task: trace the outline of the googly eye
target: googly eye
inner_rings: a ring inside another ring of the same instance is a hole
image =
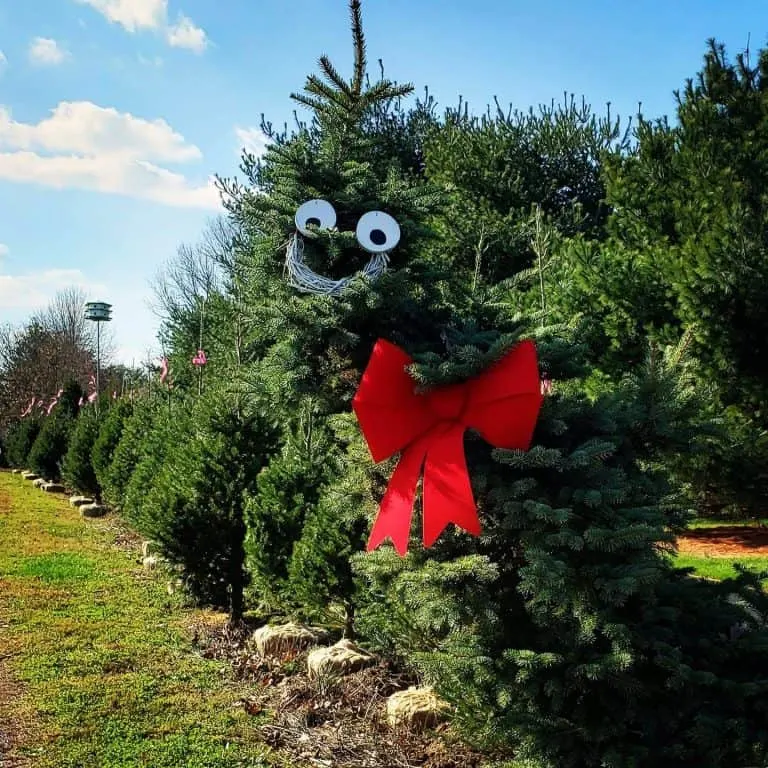
[[[400,228],[396,220],[389,215],[380,211],[371,211],[366,213],[359,219],[356,229],[356,237],[362,248],[373,253],[383,253],[392,250],[398,243],[400,239]]]
[[[295,215],[295,223],[298,230],[301,234],[310,237],[314,237],[317,233],[309,228],[311,226],[321,230],[332,229],[336,223],[336,212],[332,205],[326,201],[319,199],[313,199],[302,204],[298,209]]]

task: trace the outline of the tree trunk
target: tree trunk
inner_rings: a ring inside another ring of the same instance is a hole
[[[233,627],[242,621],[244,613],[244,581],[242,569],[238,569],[237,573],[233,574],[230,584],[230,615],[229,622]]]

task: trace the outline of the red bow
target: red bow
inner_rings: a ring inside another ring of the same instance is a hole
[[[480,534],[480,526],[464,455],[463,438],[466,428],[474,429],[488,442],[499,448],[528,450],[542,399],[535,344],[530,339],[520,343],[486,371],[473,379],[420,394],[415,391],[415,383],[405,369],[414,361],[397,346],[379,339],[352,404],[374,461],[380,462],[401,451],[401,456],[384,496],[367,545],[368,551],[374,550],[389,536],[400,556],[406,554],[416,490],[423,465],[423,537],[425,546],[431,546],[450,522],[475,535]]]

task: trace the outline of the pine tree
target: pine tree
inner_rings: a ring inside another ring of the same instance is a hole
[[[108,472],[110,467],[126,421],[131,415],[133,408],[131,401],[126,399],[120,399],[109,407],[105,414],[101,410],[102,418],[100,425],[98,437],[94,443],[92,453],[92,461],[97,480],[101,488],[105,487]]]
[[[444,326],[450,322],[451,309],[440,296],[450,268],[427,254],[422,257],[421,242],[430,236],[425,219],[441,198],[423,179],[423,141],[431,119],[427,103],[416,107],[413,120],[404,116],[400,100],[412,92],[410,85],[397,85],[383,78],[372,84],[366,77],[366,50],[358,0],[350,2],[354,48],[354,65],[351,79],[345,79],[325,55],[320,60],[321,76],[309,76],[303,93],[292,96],[312,117],[291,135],[270,132],[273,140],[262,161],[244,156],[243,168],[251,188],[222,181],[226,204],[245,242],[241,300],[249,311],[248,358],[256,360],[246,371],[247,386],[265,418],[281,436],[269,450],[275,457],[262,482],[263,500],[254,506],[254,527],[249,536],[252,561],[258,569],[273,556],[259,539],[286,523],[293,538],[299,517],[309,522],[318,534],[335,512],[333,504],[316,505],[320,481],[335,481],[331,463],[324,474],[313,471],[302,481],[295,468],[302,462],[287,444],[301,429],[301,403],[312,398],[319,432],[335,414],[346,413],[374,342],[381,336],[410,345],[438,343]],[[336,228],[321,228],[303,239],[305,263],[318,273],[336,280],[359,272],[370,257],[356,239],[355,229],[363,214],[378,210],[395,219],[401,231],[401,239],[389,254],[390,269],[376,280],[356,279],[339,295],[312,295],[289,285],[285,278],[286,245],[296,229],[294,217],[301,204],[319,198],[333,205],[337,216]],[[291,497],[281,519],[269,519],[264,512],[276,503],[273,479],[286,471],[291,477],[286,491]],[[308,559],[322,563],[328,548],[315,533],[300,545],[304,553],[316,544],[320,549]],[[360,548],[363,541],[350,527],[345,529],[351,538],[339,545],[344,552]],[[266,565],[284,575],[283,548],[275,553],[281,562]],[[313,570],[304,592],[310,593],[320,572]],[[334,598],[347,603],[351,597],[334,591]],[[294,585],[300,572],[310,572],[294,565]]]
[[[82,396],[82,390],[78,382],[69,382],[64,388],[58,402],[52,411],[44,420],[27,458],[31,469],[50,481],[58,481],[61,476],[61,464],[67,451],[70,437],[74,429],[79,400]]]
[[[18,468],[26,468],[29,453],[38,435],[42,425],[42,420],[33,414],[12,424],[6,434],[6,444],[7,458],[11,467]]]
[[[257,475],[265,460],[263,449],[264,431],[257,417],[245,414],[240,404],[221,392],[215,392],[195,402],[187,434],[180,434],[166,455],[161,472],[153,484],[141,521],[145,531],[159,544],[165,557],[181,568],[187,588],[201,602],[229,609],[231,623],[240,622],[244,612],[244,591],[248,581],[245,565],[245,526],[244,511],[247,494],[253,492]]]
[[[358,622],[363,632],[406,657],[457,709],[457,719],[471,739],[514,751],[519,758],[552,768],[599,766],[670,766],[744,764],[766,758],[768,743],[759,697],[768,689],[768,665],[756,660],[768,637],[748,611],[728,598],[736,592],[762,613],[768,604],[752,582],[722,586],[700,584],[673,569],[665,554],[672,551],[671,523],[681,523],[666,473],[658,460],[662,452],[687,442],[686,393],[675,380],[676,370],[653,356],[645,368],[592,398],[585,396],[578,345],[538,332],[541,366],[556,383],[554,393],[545,399],[530,452],[494,450],[476,438],[466,438],[468,463],[484,529],[478,540],[450,532],[432,550],[415,549],[404,562],[386,550],[356,560],[371,595]],[[413,375],[420,384],[466,377],[469,368],[484,370],[503,337],[489,346],[470,337],[452,353],[419,358]],[[744,621],[744,635],[735,645],[730,630]],[[700,736],[703,721],[712,724],[706,740]],[[690,612],[678,634],[674,623]]]
[[[98,498],[100,494],[100,488],[93,465],[92,458],[93,446],[99,434],[99,424],[95,409],[90,408],[82,410],[78,416],[67,451],[62,462],[62,479],[68,487],[84,494]]]
[[[294,588],[288,585],[289,565],[295,545],[302,535],[307,510],[315,506],[325,479],[332,474],[332,442],[310,399],[300,407],[302,415],[294,431],[286,436],[281,452],[273,455],[268,464],[258,475],[254,494],[248,498],[246,509],[248,567],[253,578],[254,588],[262,599],[274,606],[288,607],[296,602]]]
[[[155,433],[158,410],[167,413],[166,404],[162,402],[162,398],[143,398],[135,401],[131,414],[125,418],[118,442],[112,454],[112,461],[102,474],[102,490],[105,501],[112,507],[119,508],[128,519],[132,521],[131,505],[126,503],[128,488],[133,475],[137,472],[146,447],[152,440]]]
[[[115,499],[120,499],[121,513],[141,532],[150,536],[151,522],[149,518],[151,507],[160,501],[164,492],[159,479],[167,460],[176,446],[185,442],[192,433],[190,422],[191,400],[174,401],[172,410],[159,400],[145,404],[134,418],[129,419],[127,429],[116,450],[116,461],[113,465],[114,474],[106,487],[112,487]],[[124,486],[124,494],[119,493],[120,486]]]
[[[555,269],[551,306],[556,316],[567,317],[588,307],[590,357],[609,375],[620,376],[626,366],[640,363],[648,340],[670,344],[689,333],[693,353],[701,363],[702,385],[714,385],[713,397],[702,416],[723,421],[722,437],[712,443],[711,460],[683,468],[683,477],[707,515],[734,507],[740,514],[760,515],[768,495],[768,478],[763,468],[768,460],[768,445],[765,414],[768,401],[763,347],[768,319],[765,308],[765,203],[763,191],[768,173],[765,155],[768,76],[768,49],[759,50],[753,67],[747,51],[729,62],[724,47],[710,40],[701,70],[677,95],[677,122],[639,120],[633,151],[605,159],[606,202],[612,209],[605,239],[572,241],[564,250]]]

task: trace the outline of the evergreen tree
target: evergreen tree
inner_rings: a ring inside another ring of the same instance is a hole
[[[298,476],[298,467],[315,459],[297,456],[290,444],[301,431],[302,403],[309,397],[314,404],[317,433],[323,432],[334,415],[346,412],[375,340],[380,336],[413,344],[438,343],[452,309],[441,300],[441,287],[450,269],[428,254],[421,258],[420,243],[431,234],[425,226],[427,214],[441,199],[423,179],[423,143],[430,120],[428,104],[417,106],[413,121],[403,115],[400,99],[413,89],[382,79],[372,84],[366,78],[366,54],[358,0],[350,3],[354,43],[354,67],[351,79],[347,81],[324,55],[320,60],[321,76],[309,76],[303,92],[292,97],[312,115],[292,135],[272,133],[273,141],[261,161],[245,155],[242,166],[251,188],[222,181],[226,204],[243,239],[242,304],[249,309],[247,346],[252,363],[246,370],[247,385],[265,419],[281,436],[269,450],[275,456],[253,503],[249,550],[254,567],[284,577],[290,543],[303,519],[316,532],[301,543],[302,561],[322,564],[329,550],[321,535],[335,507],[326,501],[321,511],[317,503],[321,482],[336,481],[332,461],[322,471],[316,466],[304,480]],[[377,210],[394,219],[402,235],[389,254],[390,269],[375,280],[355,278],[340,295],[314,295],[289,285],[285,277],[286,244],[297,229],[294,218],[301,205],[316,198],[331,204],[336,212],[336,227],[316,229],[303,239],[303,257],[310,269],[336,280],[359,272],[370,257],[356,237],[356,227],[364,215]],[[289,567],[296,585],[306,573],[306,595],[322,582],[319,570],[299,566],[298,561]],[[285,491],[288,508],[272,519],[266,512],[280,502],[273,483],[278,476],[290,475]],[[332,545],[345,552],[362,547],[362,539],[352,528],[335,527],[352,537]],[[272,554],[263,544],[284,530],[289,540]],[[330,586],[342,603],[350,600]],[[401,136],[397,125],[410,126]],[[306,551],[317,544],[315,556]]]
[[[102,490],[105,501],[112,507],[119,508],[128,519],[133,520],[130,510],[131,506],[126,504],[126,494],[133,474],[137,472],[146,445],[152,441],[156,423],[158,410],[166,411],[166,405],[161,398],[141,398],[134,403],[131,413],[126,418],[117,444],[112,455],[112,461],[102,475]]]
[[[58,481],[61,476],[61,464],[67,451],[70,438],[74,428],[80,400],[83,391],[77,382],[69,382],[63,389],[62,393],[52,411],[44,420],[27,458],[31,469],[50,481]]]
[[[359,598],[357,581],[352,570],[351,557],[364,546],[368,523],[355,469],[365,449],[357,438],[357,429],[351,414],[343,414],[329,420],[335,444],[347,450],[336,458],[338,467],[335,478],[317,489],[318,503],[308,509],[300,537],[293,548],[288,568],[290,589],[304,612],[311,616],[342,616],[346,637],[355,635],[355,620]]]
[[[694,354],[701,362],[703,384],[715,384],[713,396],[701,418],[720,418],[723,428],[720,438],[712,443],[711,459],[682,466],[682,478],[708,513],[735,506],[744,514],[760,514],[768,491],[768,477],[763,469],[768,459],[765,412],[768,394],[764,366],[766,276],[764,271],[766,218],[763,192],[768,168],[762,147],[766,144],[768,50],[759,50],[754,68],[745,53],[729,63],[723,47],[711,41],[701,70],[677,96],[677,124],[641,119],[636,132],[636,147],[628,154],[605,159],[607,201],[613,209],[605,242],[581,239],[568,244],[556,265],[550,307],[556,316],[568,317],[587,308],[591,357],[607,374],[618,377],[626,366],[639,364],[648,339],[669,344],[689,333]]]
[[[254,494],[248,498],[246,507],[248,568],[260,597],[273,605],[286,607],[296,603],[294,585],[288,586],[289,565],[296,542],[301,538],[307,510],[314,508],[324,481],[331,474],[332,444],[311,400],[301,405],[302,416],[294,431],[287,436],[280,453],[273,455],[268,464],[258,475]]]
[[[190,415],[190,401],[173,402],[172,410],[158,400],[150,402],[140,409],[138,415],[128,421],[128,429],[116,450],[116,457],[120,462],[113,465],[112,486],[116,498],[120,499],[121,513],[142,533],[150,535],[151,523],[148,516],[157,496],[161,499],[164,491],[158,479],[174,447],[184,443],[191,436]],[[124,493],[121,499],[119,488],[124,483]]]
[[[7,432],[5,442],[8,462],[11,467],[18,468],[26,468],[29,453],[38,435],[42,425],[42,420],[35,415],[32,415],[12,423]]]
[[[95,409],[89,408],[82,410],[78,416],[74,430],[70,439],[68,449],[62,462],[62,479],[68,487],[84,494],[98,498],[100,494],[100,488],[93,465],[92,458],[93,446],[99,434],[99,424]]]
[[[239,404],[219,391],[195,403],[188,431],[168,450],[162,470],[153,487],[142,520],[146,532],[159,543],[164,555],[173,563],[180,566],[188,589],[199,601],[228,609],[232,624],[241,621],[244,610],[244,590],[248,582],[245,567],[245,528],[244,511],[247,494],[253,492],[257,475],[264,463],[264,433],[258,418],[244,414]]]
[[[684,447],[690,438],[679,409],[686,407],[688,387],[675,382],[676,370],[669,362],[652,356],[645,369],[593,398],[585,397],[578,345],[538,332],[542,368],[556,381],[554,393],[545,399],[530,452],[494,450],[476,438],[466,438],[467,461],[484,528],[479,539],[449,533],[431,551],[417,549],[403,562],[386,550],[356,561],[371,594],[360,619],[361,630],[402,654],[456,706],[458,720],[470,738],[514,751],[518,757],[546,767],[736,765],[764,760],[768,746],[761,696],[768,685],[768,665],[756,660],[768,637],[746,610],[728,599],[736,592],[762,612],[768,605],[751,580],[725,587],[697,583],[673,570],[665,555],[673,547],[669,522],[679,521],[667,476],[657,461],[661,451]],[[420,357],[413,373],[420,384],[466,377],[468,359],[479,373],[495,355],[502,336],[490,347],[469,335],[459,353]],[[731,628],[745,621],[745,635],[734,645]],[[674,622],[690,611],[678,636]],[[705,740],[700,736],[703,722],[712,724]]]
[[[97,480],[100,488],[104,488],[107,481],[107,475],[113,460],[114,453],[120,440],[125,423],[133,411],[133,405],[131,401],[123,398],[116,401],[104,412],[100,409],[101,419],[98,436],[93,445],[92,456],[92,462]]]

